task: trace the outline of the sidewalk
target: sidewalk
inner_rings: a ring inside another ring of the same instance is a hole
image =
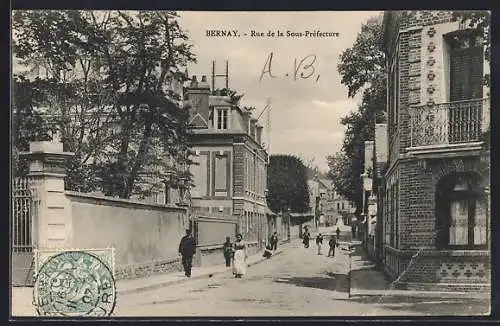
[[[231,273],[231,270],[226,268],[225,264],[202,267],[193,267],[191,279],[186,277],[183,272],[170,273],[161,275],[157,275],[145,278],[116,280],[116,285],[117,295],[131,294],[189,281],[195,279],[207,278],[218,274],[227,273]],[[29,316],[37,316],[36,311],[33,305],[33,287],[12,287],[12,295],[11,299],[12,305],[12,317]],[[270,259],[282,253],[289,248],[293,247],[294,243],[300,241],[296,239],[280,244],[276,251]],[[248,265],[251,266],[267,260],[266,258],[262,257],[263,250],[260,250],[259,252],[248,257]]]
[[[406,290],[400,290],[394,289],[385,273],[377,268],[375,264],[369,258],[364,248],[359,244],[353,246],[351,253],[351,282],[350,297],[361,296],[387,296],[416,297],[425,298],[423,297],[446,298],[457,298],[465,296],[468,298],[490,299],[489,293],[465,292],[424,291]]]
[[[228,269],[224,264],[219,265],[202,267],[192,267],[192,278],[187,278],[183,272],[179,272],[152,276],[147,278],[118,280],[116,283],[117,293],[119,294],[127,294],[140,292],[184,282],[195,279],[206,278],[223,273],[230,273],[232,269]],[[249,256],[247,261],[249,266],[257,264],[266,260],[262,255],[264,251],[260,250],[259,252],[253,255]],[[270,259],[277,255],[281,254],[285,250],[292,245],[295,240],[280,244],[276,251]]]

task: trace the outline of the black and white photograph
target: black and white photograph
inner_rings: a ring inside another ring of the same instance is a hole
[[[11,116],[10,320],[20,317],[98,318],[135,317],[336,317],[487,316],[491,314],[490,74],[491,12],[450,10],[338,11],[34,10],[11,10]]]

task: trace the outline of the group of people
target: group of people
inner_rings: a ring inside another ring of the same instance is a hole
[[[335,255],[335,248],[339,245],[338,241],[340,236],[340,230],[337,226],[336,234],[336,238],[333,234],[328,243],[329,247],[329,251],[327,257],[334,257]],[[323,235],[319,232],[316,238],[317,252],[318,256],[322,254],[323,239],[324,239]],[[310,233],[307,227],[306,226],[303,236],[303,240],[304,248],[309,248],[309,244],[312,238]]]
[[[232,264],[234,278],[240,278],[246,274],[247,262],[248,255],[247,252],[247,245],[243,239],[242,235],[238,233],[236,236],[236,241],[232,244],[230,237],[226,237],[226,241],[223,245],[223,251],[226,267],[230,269]],[[186,278],[187,277],[191,277],[192,263],[193,257],[196,252],[196,243],[193,237],[190,229],[186,229],[186,235],[181,240],[179,246],[179,253],[182,258],[182,263]],[[263,257],[269,258],[277,248],[278,238],[276,231],[270,238],[270,239]]]

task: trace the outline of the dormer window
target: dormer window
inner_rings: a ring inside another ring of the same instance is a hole
[[[229,129],[229,124],[228,111],[230,111],[226,108],[222,109],[216,109],[216,122],[215,120],[216,125],[216,129],[221,130]]]

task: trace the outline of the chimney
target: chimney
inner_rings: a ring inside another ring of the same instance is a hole
[[[262,133],[263,127],[259,125],[257,125],[257,129],[256,140],[261,146],[262,144]]]
[[[256,139],[256,120],[255,118],[251,118],[250,123],[250,136],[254,139]]]
[[[199,113],[207,122],[209,119],[209,103],[210,87],[206,81],[206,76],[202,76],[202,81],[198,83],[197,76],[193,75],[187,90],[188,99],[192,107],[192,113]]]

